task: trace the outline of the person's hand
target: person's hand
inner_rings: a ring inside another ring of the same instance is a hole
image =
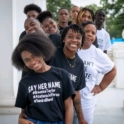
[[[18,124],[34,124],[34,123],[28,120],[21,118],[19,118]]]
[[[80,119],[82,120],[79,120],[79,124],[88,124],[84,119]]]
[[[93,92],[95,96],[97,94],[101,92],[102,92],[102,88],[98,85],[97,86],[96,84],[91,92],[92,94]]]

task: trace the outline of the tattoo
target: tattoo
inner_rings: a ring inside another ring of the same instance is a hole
[[[81,101],[80,99],[76,99],[75,101],[74,99],[74,104],[77,115],[82,114],[82,110]]]

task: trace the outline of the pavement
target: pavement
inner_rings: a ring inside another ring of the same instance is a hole
[[[124,89],[117,89],[113,87],[110,87],[108,88],[98,95],[98,99],[96,109],[94,115],[94,120],[93,124],[124,124]]]
[[[110,87],[108,88],[98,95],[98,99],[96,109],[94,115],[94,120],[93,124],[124,124],[124,89],[117,89],[113,87]],[[18,122],[18,115],[0,115],[0,124],[17,124]]]

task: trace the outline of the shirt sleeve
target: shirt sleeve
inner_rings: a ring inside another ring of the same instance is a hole
[[[26,94],[25,87],[23,86],[21,82],[19,84],[16,100],[15,105],[15,107],[17,107],[25,109],[26,105],[27,105]]]
[[[68,71],[67,73],[64,69],[63,71],[62,78],[63,79],[62,84],[63,82],[62,86],[63,84],[63,100],[65,100],[69,97],[72,96],[72,99],[75,95],[75,91],[73,87],[72,83],[69,76]]]
[[[103,53],[100,49],[96,48],[96,67],[98,71],[99,72],[103,74],[105,74],[112,70],[112,69],[114,66],[114,64],[110,59],[107,54]]]
[[[78,91],[82,89],[86,86],[85,76],[84,65],[82,61],[82,69],[80,70],[83,70],[79,73],[81,73],[81,76],[78,82],[78,84],[75,90]]]

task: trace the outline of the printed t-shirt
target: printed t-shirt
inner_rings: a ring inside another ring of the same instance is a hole
[[[50,65],[64,69],[68,72],[69,72],[70,78],[71,79],[75,90],[77,91],[85,87],[85,79],[84,66],[83,61],[79,58],[80,57],[76,54],[74,59],[71,59],[67,58],[67,60],[63,52],[63,48],[58,48],[55,54],[52,58],[48,64]],[[69,61],[72,65],[76,64],[75,65],[74,67],[70,67],[69,65]]]
[[[30,74],[23,78],[21,80],[19,84],[18,92],[16,100],[15,106],[20,108],[25,109],[25,114],[30,118],[42,121],[53,122],[63,121],[65,116],[64,114],[65,110],[64,106],[64,102],[67,98],[71,96],[73,97],[75,94],[75,92],[70,79],[67,72],[65,70],[54,67],[51,67],[51,69],[43,73],[35,73],[34,71],[30,72]]]
[[[86,87],[80,91],[81,95],[81,100],[83,104],[83,108],[88,108],[92,106],[96,103],[96,97],[92,95],[94,94],[92,93],[91,92],[95,85],[97,85],[98,77],[100,73],[105,74],[112,70],[113,66],[114,68],[114,64],[109,58],[109,57],[98,48],[97,49],[94,45],[90,45],[92,46],[88,49],[84,50],[82,49],[78,51],[78,54],[79,56],[83,61],[85,68],[85,73]]]
[[[102,28],[101,30],[97,30],[97,38],[98,46],[102,51],[107,50],[111,48],[110,36],[107,31],[104,31],[106,30]]]

